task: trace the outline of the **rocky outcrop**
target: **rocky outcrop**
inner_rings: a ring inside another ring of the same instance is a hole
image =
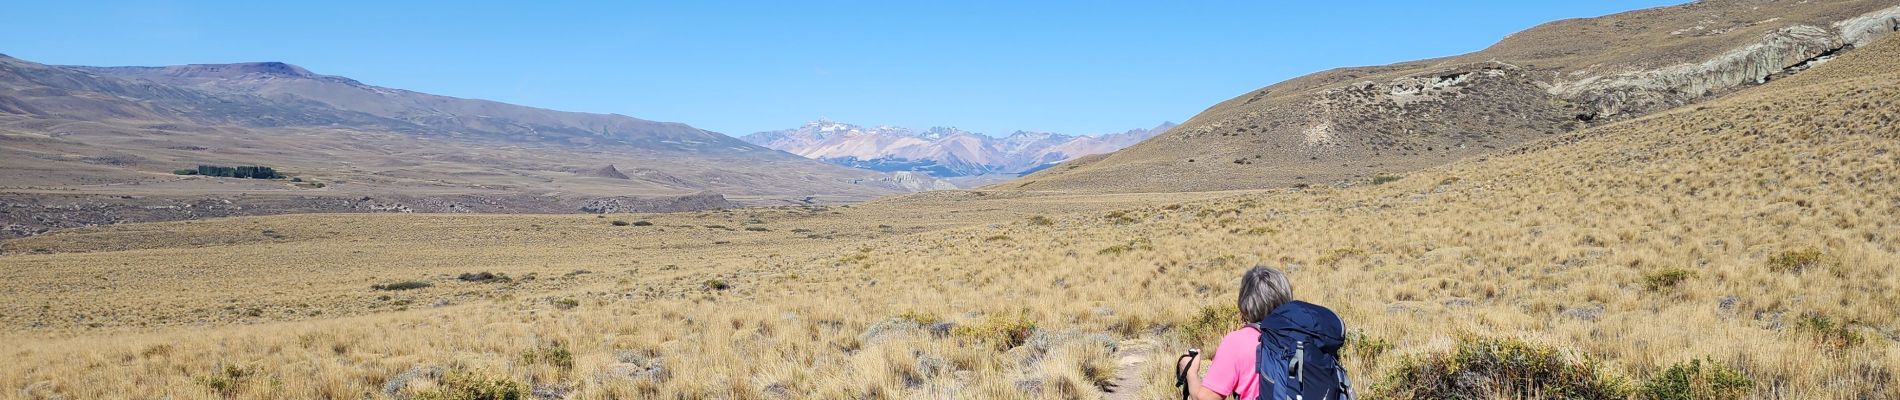
[[[1552,94],[1589,106],[1596,116],[1631,116],[1680,106],[1712,94],[1760,83],[1792,69],[1826,59],[1836,53],[1873,40],[1900,29],[1900,7],[1894,7],[1835,23],[1829,28],[1811,25],[1794,25],[1770,32],[1757,41],[1701,62],[1670,66],[1658,69],[1586,77],[1578,80],[1557,82],[1549,89]]]
[[[957,186],[949,182],[920,173],[908,171],[891,172],[891,181],[909,191],[918,191],[947,190],[958,189]]]
[[[1900,30],[1900,6],[1896,6],[1835,23],[1834,25],[1843,42],[1851,46],[1863,46],[1875,39]]]
[[[692,211],[710,209],[729,208],[735,206],[719,193],[702,192],[683,196],[645,197],[634,197],[628,196],[592,199],[579,206],[578,211],[589,213],[622,213],[639,212],[643,213]]]

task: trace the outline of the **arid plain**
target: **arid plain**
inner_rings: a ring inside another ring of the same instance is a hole
[[[1239,322],[1227,317],[1240,270],[1259,262],[1289,269],[1297,296],[1338,309],[1353,333],[1346,360],[1367,395],[1395,398],[1441,397],[1445,370],[1493,380],[1479,396],[1656,398],[1677,384],[1717,397],[1857,399],[1895,397],[1900,357],[1900,196],[1900,42],[1888,38],[1792,76],[1703,103],[1542,139],[1514,149],[1403,174],[1263,191],[1116,195],[991,190],[934,192],[847,206],[745,209],[675,214],[548,215],[293,215],[125,225],[69,230],[0,243],[0,321],[6,329],[0,378],[3,398],[448,398],[515,389],[541,398],[896,398],[1172,396],[1170,359],[1185,347],[1205,347]],[[1486,368],[1484,354],[1526,361],[1531,369]]]

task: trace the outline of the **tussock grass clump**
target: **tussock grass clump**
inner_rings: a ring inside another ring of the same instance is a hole
[[[518,400],[528,398],[529,392],[523,384],[506,379],[489,377],[466,371],[451,371],[442,378],[438,387],[432,390],[419,393],[412,398],[419,400]]]
[[[393,291],[410,290],[430,287],[434,284],[424,281],[402,281],[390,283],[375,284],[370,287],[374,290]]]
[[[1696,359],[1673,365],[1644,384],[1640,392],[1640,397],[1647,400],[1727,400],[1744,398],[1755,383],[1738,369],[1716,362]]]
[[[1028,224],[1036,226],[1050,226],[1054,225],[1054,221],[1047,217],[1039,215],[1028,218]]]
[[[1404,176],[1396,175],[1392,175],[1380,174],[1382,175],[1377,175],[1372,178],[1371,183],[1375,185],[1380,185],[1400,180]]]
[[[1643,283],[1646,290],[1653,292],[1661,292],[1675,289],[1688,279],[1697,276],[1694,271],[1689,270],[1677,267],[1670,267],[1643,274]]]
[[[721,291],[729,289],[731,287],[730,283],[722,279],[708,279],[702,282],[701,286],[708,290]]]
[[[992,345],[999,350],[1007,350],[1021,345],[1034,333],[1037,326],[1036,321],[1028,316],[1026,312],[998,313],[990,314],[983,320],[975,324],[957,326],[950,333],[955,336]]]
[[[1812,248],[1798,250],[1784,251],[1773,256],[1767,261],[1768,270],[1779,273],[1800,273],[1806,270],[1822,266],[1825,256],[1820,250]]]
[[[1631,391],[1626,381],[1609,373],[1590,358],[1516,339],[1498,338],[1463,337],[1452,352],[1431,353],[1406,358],[1374,389],[1385,397],[1407,399],[1540,398],[1607,399],[1627,398]]]

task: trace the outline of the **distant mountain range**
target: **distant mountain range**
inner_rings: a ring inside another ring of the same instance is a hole
[[[272,62],[136,67],[49,66],[0,54],[0,171],[0,204],[17,212],[0,213],[0,238],[93,224],[301,212],[655,212],[751,205],[800,204],[865,200],[892,194],[952,187],[950,183],[915,173],[889,174],[837,166],[746,143],[732,137],[679,123],[650,121],[622,115],[568,112],[374,86],[344,77],[318,74],[288,63]],[[299,181],[174,175],[197,166],[269,166]]]
[[[1112,152],[1167,131],[1176,125],[1168,121],[1154,127],[1097,136],[1069,135],[1046,132],[1020,131],[999,138],[950,127],[937,127],[922,131],[890,126],[868,127],[819,119],[798,128],[755,133],[741,137],[745,142],[839,165],[884,172],[912,171],[945,178],[990,175],[1018,175],[1033,172],[1061,162],[1083,156]]]

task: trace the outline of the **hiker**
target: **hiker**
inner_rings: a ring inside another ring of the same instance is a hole
[[[1183,399],[1214,400],[1235,396],[1241,399],[1267,399],[1320,400],[1351,399],[1352,392],[1345,370],[1337,365],[1338,350],[1343,343],[1343,322],[1331,311],[1316,305],[1294,300],[1291,286],[1285,274],[1271,267],[1255,266],[1242,275],[1238,303],[1242,327],[1227,334],[1221,340],[1211,363],[1199,361],[1198,350],[1190,350],[1177,365],[1177,385],[1183,386]],[[1204,366],[1206,370],[1204,378],[1194,379]]]

